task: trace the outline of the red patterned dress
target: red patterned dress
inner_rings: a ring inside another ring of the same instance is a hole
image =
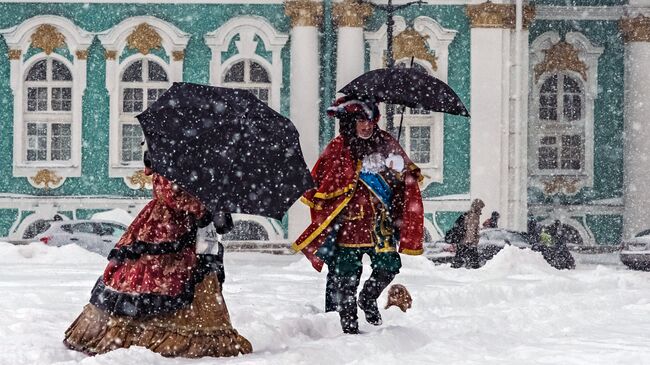
[[[207,356],[235,356],[251,352],[251,344],[232,327],[226,306],[221,293],[221,284],[223,277],[222,258],[211,255],[199,255],[195,254],[196,234],[200,219],[205,213],[205,208],[198,200],[162,176],[153,174],[153,200],[149,202],[136,218],[108,256],[109,262],[92,291],[90,302],[65,333],[64,343],[72,349],[92,354],[104,353],[114,349],[142,346],[166,356],[198,357]]]

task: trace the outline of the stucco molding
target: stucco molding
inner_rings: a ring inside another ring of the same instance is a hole
[[[317,27],[321,25],[323,16],[323,3],[309,0],[290,0],[284,2],[285,8],[285,14],[290,18],[292,27]]]
[[[479,4],[466,6],[466,13],[469,18],[471,28],[504,28],[515,29],[516,13],[515,5],[509,4],[499,4],[489,1]],[[531,5],[526,5],[523,9],[523,28],[528,28],[535,17],[535,7]]]
[[[210,84],[215,85],[222,85],[225,70],[233,64],[244,59],[251,59],[265,67],[271,77],[271,85],[270,106],[276,110],[280,110],[281,100],[281,92],[283,76],[283,65],[281,52],[288,40],[289,36],[276,30],[266,19],[256,16],[240,16],[230,20],[214,31],[204,35],[206,45],[211,49],[212,55],[210,63]],[[271,62],[256,54],[257,45],[256,36],[262,41],[265,49],[271,52]],[[239,53],[225,60],[222,55],[227,52],[232,39],[239,34],[239,40],[235,44]]]
[[[529,102],[529,151],[528,158],[530,186],[539,189],[547,195],[554,195],[558,194],[573,195],[579,193],[582,188],[593,186],[594,176],[594,136],[595,100],[598,95],[598,61],[605,48],[595,46],[583,33],[571,32],[567,33],[563,41],[558,32],[550,31],[540,35],[531,44],[529,58],[531,91]],[[569,171],[543,170],[538,169],[538,151],[540,147],[540,135],[553,132],[539,118],[539,110],[540,88],[546,79],[545,75],[557,72],[563,72],[582,81],[583,97],[582,126],[558,126],[557,133],[581,133],[584,137],[584,166],[582,170],[574,173]],[[570,60],[566,60],[563,67],[546,67],[542,66],[547,59],[548,51],[563,43],[565,48],[571,46]]]
[[[371,5],[366,3],[360,3],[355,0],[345,0],[341,2],[334,3],[332,11],[332,17],[335,24],[339,27],[363,27],[367,18],[373,14],[373,9]]]
[[[622,18],[619,22],[619,27],[621,31],[623,38],[626,43],[635,42],[650,42],[650,17],[649,17],[640,14],[635,17],[628,17]]]
[[[155,62],[163,68],[168,77],[168,85],[174,82],[183,82],[183,60],[177,57],[180,52],[184,52],[190,38],[190,34],[182,31],[170,23],[152,16],[136,16],[124,20],[110,29],[97,34],[99,39],[105,49],[106,69],[106,87],[108,91],[110,100],[109,113],[110,124],[109,131],[109,177],[123,177],[127,186],[134,189],[139,188],[139,184],[130,184],[127,179],[143,168],[143,164],[139,161],[125,164],[120,161],[120,109],[122,101],[121,79],[124,70],[134,62],[145,59]],[[161,47],[168,59],[168,61],[150,51]],[[131,49],[138,49],[137,53],[124,57]]]
[[[5,40],[10,51],[10,85],[13,92],[14,101],[13,106],[13,175],[20,177],[31,177],[44,168],[53,171],[60,177],[77,177],[81,175],[82,107],[82,102],[86,87],[87,67],[87,61],[82,52],[89,48],[93,40],[93,35],[77,26],[67,18],[53,15],[40,15],[25,20],[17,26],[0,31]],[[71,158],[67,161],[26,161],[26,128],[24,118],[26,105],[25,74],[36,62],[48,58],[57,60],[65,65],[72,73],[71,144]],[[64,44],[72,56],[72,61],[52,51]],[[20,55],[27,55],[31,46],[45,49],[41,52],[33,53],[27,58]],[[32,45],[35,37],[36,44]]]

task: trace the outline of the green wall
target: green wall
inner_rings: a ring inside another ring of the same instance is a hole
[[[82,29],[91,32],[106,31],[128,17],[147,15],[154,16],[171,23],[191,36],[185,53],[184,72],[184,82],[208,83],[211,52],[203,39],[204,35],[218,28],[231,18],[242,15],[251,15],[263,17],[279,31],[285,33],[289,31],[289,23],[282,4],[260,5],[149,4],[84,4],[0,3],[0,29],[10,28],[33,16],[49,14],[66,17]],[[7,192],[22,194],[55,196],[78,195],[111,195],[133,197],[150,196],[150,191],[132,190],[125,185],[122,178],[108,178],[109,97],[105,84],[105,67],[104,50],[96,37],[88,54],[87,87],[83,102],[82,176],[78,178],[68,178],[60,188],[47,190],[34,188],[23,178],[12,178],[12,131],[13,99],[9,83],[9,64],[7,46],[3,39],[0,44],[0,128],[3,132],[0,141],[0,193]],[[289,67],[284,67],[281,113],[289,115]],[[283,63],[289,65],[289,45],[282,51]]]

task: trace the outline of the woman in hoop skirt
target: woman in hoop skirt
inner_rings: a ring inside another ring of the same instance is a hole
[[[197,228],[211,223],[211,216],[197,199],[182,190],[172,182],[152,171],[145,155],[145,173],[153,176],[153,198],[139,214],[108,256],[109,263],[93,288],[89,303],[66,331],[64,342],[69,348],[92,355],[105,353],[114,349],[140,346],[169,357],[235,356],[252,352],[252,345],[233,328],[221,290],[223,279],[222,256],[195,254]]]

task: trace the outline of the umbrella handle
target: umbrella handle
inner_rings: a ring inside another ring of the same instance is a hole
[[[401,133],[404,116],[404,111],[405,113],[406,106],[402,106],[400,121],[399,127],[398,130],[398,144],[401,137]],[[410,68],[414,67],[413,66],[414,60],[414,56],[412,56],[411,59],[410,64]]]

